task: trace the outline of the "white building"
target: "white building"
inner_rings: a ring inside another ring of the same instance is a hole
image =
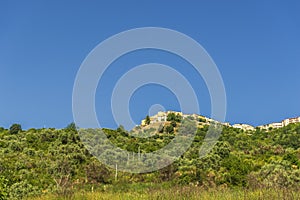
[[[225,122],[223,123],[222,124],[222,125],[230,127],[231,126],[230,123],[226,122]]]
[[[265,125],[259,126],[257,127],[263,129],[278,128],[282,128],[283,127],[283,123],[279,123],[281,122],[277,123],[273,123]]]
[[[295,123],[300,123],[300,117],[296,117],[294,118],[290,118],[286,119],[281,122],[277,123],[273,123],[265,125],[260,126],[258,127],[264,129],[275,128],[281,128],[290,124]]]
[[[300,117],[294,117],[296,118],[291,118],[283,120],[282,122],[283,126],[286,126],[293,123],[299,123],[300,121]]]
[[[268,125],[270,126],[268,127],[277,128],[282,128],[284,126],[283,123],[273,123]]]
[[[235,124],[231,127],[236,128],[237,128],[245,130],[252,130],[256,129],[252,126],[247,124]]]

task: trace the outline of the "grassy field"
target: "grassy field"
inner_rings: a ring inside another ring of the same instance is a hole
[[[33,200],[53,200],[60,199],[91,200],[89,199],[96,200],[132,200],[151,199],[160,200],[167,199],[182,200],[180,199],[189,200],[203,199],[206,200],[240,200],[244,199],[255,200],[270,200],[283,199],[285,200],[300,199],[300,191],[280,190],[258,190],[252,191],[248,190],[220,189],[205,190],[198,187],[175,187],[169,189],[157,190],[146,189],[143,193],[143,191],[112,192],[114,191],[96,192],[77,192],[71,196],[67,197],[60,197],[56,195],[46,195],[39,197],[37,197]]]

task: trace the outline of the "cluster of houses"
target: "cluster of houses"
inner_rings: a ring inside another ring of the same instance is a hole
[[[196,120],[200,122],[198,123],[205,124],[209,124],[213,122],[218,122],[214,120],[197,114],[184,114],[181,112],[172,111],[168,111],[164,112],[160,111],[155,115],[150,117],[150,124],[161,123],[166,122],[168,114],[173,113],[176,115],[178,115],[184,119],[188,117],[191,117]],[[143,119],[141,123],[142,126],[146,126],[146,119]],[[230,124],[228,123],[220,123],[226,126],[230,126]]]
[[[176,115],[180,115],[181,117],[188,116],[193,116],[191,115],[186,115],[181,112],[171,111],[164,112],[160,111],[155,115],[150,117],[150,124],[158,123],[159,122],[163,122],[167,121],[167,118],[168,114],[173,113]],[[146,125],[146,120],[144,120],[146,119],[142,120],[141,125],[144,126]]]
[[[285,119],[280,122],[273,123],[259,126],[257,128],[263,129],[266,130],[281,128],[286,126],[290,124],[296,123],[300,123],[300,117],[294,117],[296,118],[291,118]],[[235,124],[231,127],[238,128],[245,130],[253,130],[256,128],[252,126],[247,124]]]
[[[248,131],[249,130],[250,131],[255,129],[256,128],[252,126],[247,124],[235,124],[231,126],[234,128],[242,129]]]
[[[296,118],[291,118],[285,119],[280,122],[268,124],[266,125],[258,126],[259,128],[264,129],[277,128],[281,128],[286,126],[290,124],[296,123],[300,123],[300,117],[294,117]]]
[[[173,113],[180,116],[184,119],[184,118],[191,117],[200,122],[204,124],[209,124],[212,122],[216,122],[215,120],[196,114],[184,114],[181,112],[172,111],[168,111],[164,112],[160,111],[155,115],[150,117],[150,124],[161,123],[166,122],[168,114]],[[267,125],[258,126],[258,128],[269,130],[271,128],[281,128],[288,125],[292,123],[300,123],[300,117],[295,117],[297,118],[289,118],[282,121],[283,122],[267,124]],[[247,124],[237,124],[231,125],[228,123],[221,123],[224,125],[230,127],[241,129],[247,131],[255,130],[255,127]],[[142,126],[146,126],[146,121],[144,118],[141,123]]]

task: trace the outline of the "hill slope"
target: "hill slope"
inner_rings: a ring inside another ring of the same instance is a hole
[[[203,140],[208,129],[207,125],[198,129],[192,145],[187,152],[171,165],[158,171],[144,174],[135,174],[119,172],[115,178],[115,169],[108,168],[102,164],[89,153],[81,142],[77,132],[73,127],[60,130],[52,129],[31,129],[13,134],[8,130],[0,129],[0,197],[21,198],[27,196],[48,193],[70,194],[77,188],[101,188],[105,185],[136,183],[160,183],[165,182],[178,185],[191,184],[204,187],[247,187],[251,188],[266,187],[297,188],[300,182],[300,136],[300,124],[292,124],[283,128],[266,131],[258,129],[251,132],[224,126],[222,134],[217,144],[209,155],[201,159],[198,154]],[[164,132],[155,134],[149,138],[135,138],[122,129],[113,130],[104,129],[105,133],[111,142],[124,149],[134,152],[152,152],[168,144],[175,136],[173,132],[168,133]],[[131,158],[132,163],[138,158]]]

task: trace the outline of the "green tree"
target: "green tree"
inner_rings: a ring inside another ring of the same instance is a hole
[[[117,132],[121,133],[126,131],[123,125],[119,125],[118,129],[117,127]]]
[[[181,122],[182,120],[182,116],[179,114],[177,114],[175,118],[176,123],[177,122]]]
[[[86,173],[86,175],[88,182],[93,183],[105,183],[103,184],[109,183],[110,180],[109,179],[111,174],[109,170],[107,169],[105,165],[101,164],[98,160],[93,160],[92,162],[88,163],[85,169]]]
[[[149,115],[147,115],[145,119],[145,124],[148,125],[149,125],[151,121]]]
[[[10,134],[16,134],[20,132],[21,131],[22,131],[21,125],[19,124],[13,124],[10,128],[10,132],[9,130]]]
[[[75,123],[73,122],[69,124],[66,128],[68,130],[72,130],[76,131],[76,127],[77,128]]]
[[[173,121],[177,118],[176,117],[175,113],[169,113],[167,116],[167,121]]]
[[[165,128],[166,133],[170,134],[168,133],[173,133],[174,131],[174,127],[171,125],[169,125],[165,127]]]
[[[177,126],[176,121],[171,121],[170,125],[171,124],[174,128],[175,127]]]
[[[167,121],[170,121],[181,122],[182,118],[183,117],[179,114],[175,115],[175,113],[169,113],[167,116]]]
[[[4,131],[5,129],[2,127],[0,127],[0,133]]]
[[[228,158],[227,156],[223,161],[222,165],[227,171],[228,172],[223,174],[225,182],[228,183],[229,183],[232,185],[246,186],[247,177],[248,173],[252,170],[251,167],[251,163],[247,162],[246,159],[230,154]]]

